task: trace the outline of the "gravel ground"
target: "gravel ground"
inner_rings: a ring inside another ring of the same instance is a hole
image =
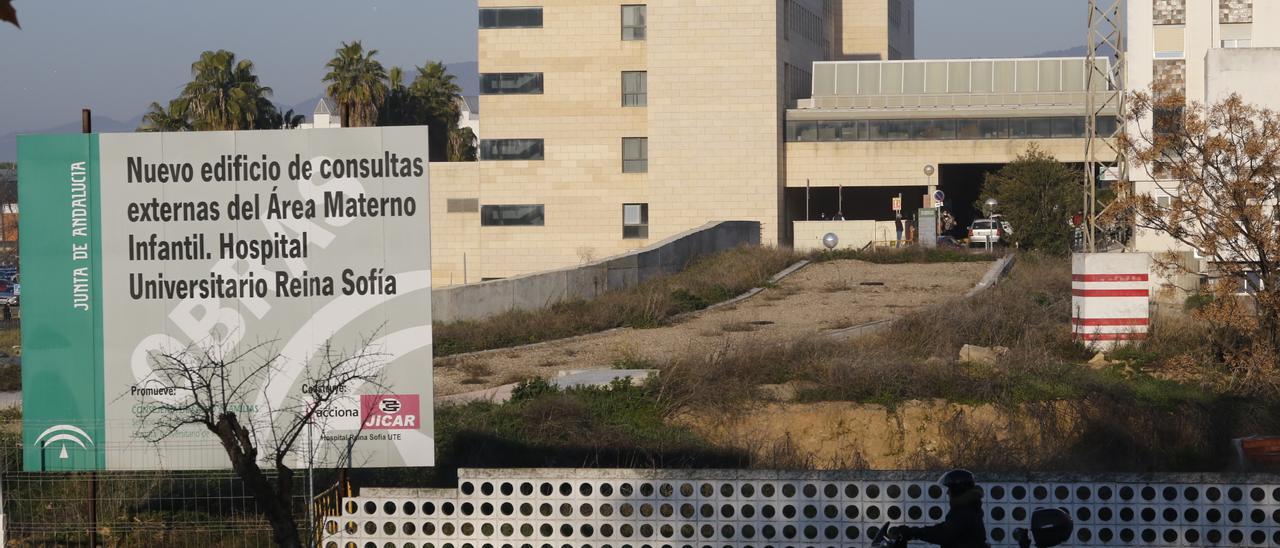
[[[979,281],[990,263],[952,263],[881,265],[856,261],[834,261],[812,264],[784,279],[777,287],[767,289],[745,301],[692,315],[675,325],[654,329],[621,329],[519,349],[499,350],[442,358],[435,360],[435,388],[437,397],[487,388],[536,376],[551,377],[561,370],[610,368],[623,362],[630,367],[644,367],[642,362],[659,363],[689,352],[710,352],[747,340],[783,340],[900,316],[912,310],[960,295]]]

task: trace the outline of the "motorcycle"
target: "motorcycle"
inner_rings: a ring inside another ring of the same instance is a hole
[[[1030,528],[1015,528],[1012,533],[1013,539],[1018,542],[1019,548],[1050,548],[1058,546],[1069,540],[1074,528],[1073,520],[1066,511],[1058,508],[1041,508],[1035,510],[1031,516]],[[907,539],[896,536],[892,531],[891,522],[886,522],[879,530],[872,542],[871,548],[907,548],[909,543]]]

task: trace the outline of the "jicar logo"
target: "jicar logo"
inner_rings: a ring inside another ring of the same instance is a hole
[[[59,458],[64,460],[69,457],[67,447],[68,443],[74,443],[82,449],[86,449],[94,444],[92,438],[83,430],[72,425],[63,424],[50,427],[41,433],[36,440],[36,445],[42,449],[56,442],[61,442]]]
[[[389,430],[402,429],[418,429],[420,425],[420,414],[419,395],[361,395],[361,405],[364,429],[385,429]]]

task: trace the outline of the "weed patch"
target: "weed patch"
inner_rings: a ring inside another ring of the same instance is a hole
[[[879,264],[930,263],[987,262],[997,259],[1001,255],[963,249],[943,248],[933,248],[929,249],[915,246],[911,247],[867,250],[843,249],[813,252],[809,258],[816,262],[836,260],[857,260]]]
[[[454,322],[434,325],[434,346],[437,357],[535,343],[623,327],[648,328],[666,325],[677,314],[699,310],[765,284],[770,277],[795,261],[797,257],[790,251],[758,246],[743,246],[704,257],[679,273],[651,280],[631,289],[606,293],[591,301],[582,300],[561,302],[537,311],[511,311],[485,320]]]

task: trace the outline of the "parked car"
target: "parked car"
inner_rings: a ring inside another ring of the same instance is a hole
[[[989,243],[993,246],[999,244],[1005,235],[1005,230],[1001,222],[997,219],[978,219],[973,222],[969,229],[969,241],[970,245],[979,244],[985,246]]]
[[[1004,232],[1003,236],[1006,240],[1011,239],[1013,232],[1011,225],[1001,214],[992,214],[991,219],[999,222]]]

